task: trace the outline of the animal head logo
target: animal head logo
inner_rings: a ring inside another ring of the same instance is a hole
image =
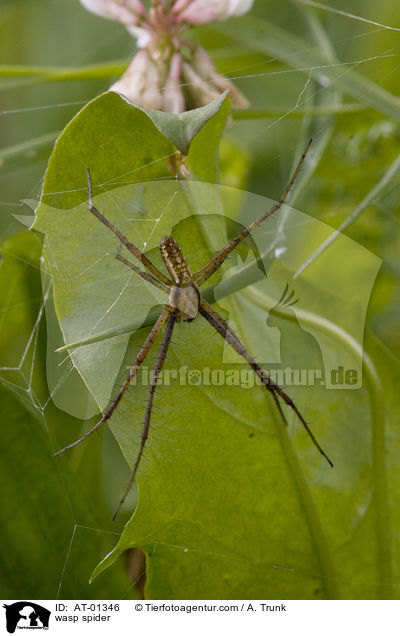
[[[291,307],[299,302],[299,298],[295,298],[295,294],[294,290],[289,291],[289,286],[287,283],[283,292],[277,303],[270,309],[266,322],[269,327],[273,327],[277,326],[277,322],[276,318],[281,315],[286,315],[291,313]]]
[[[17,628],[28,629],[48,629],[49,621],[51,612],[47,609],[31,601],[20,601],[9,605],[5,604],[3,606],[6,611],[6,626],[9,633],[13,634]]]

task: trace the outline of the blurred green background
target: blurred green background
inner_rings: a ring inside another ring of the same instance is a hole
[[[49,399],[46,378],[46,325],[43,318],[40,268],[41,236],[28,233],[16,216],[30,213],[23,199],[38,199],[47,162],[56,136],[85,103],[107,88],[133,56],[135,42],[123,26],[88,13],[77,0],[0,0],[0,254],[0,336],[1,398],[0,415],[3,434],[1,482],[8,503],[1,513],[4,530],[0,558],[2,575],[0,595],[5,598],[129,598],[137,594],[124,560],[89,587],[87,581],[94,566],[113,546],[125,516],[116,527],[110,523],[110,510],[128,472],[112,435],[107,430],[59,471],[51,456],[54,432],[66,442],[79,433],[81,424],[56,408]],[[278,199],[292,169],[294,159],[310,133],[314,137],[313,169],[296,194],[296,207],[337,229],[388,173],[400,150],[400,80],[399,9],[395,0],[328,2],[328,7],[363,16],[364,21],[290,0],[256,1],[250,15],[193,31],[193,35],[206,47],[220,72],[233,79],[250,101],[250,110],[235,113],[221,145],[221,183]],[[366,326],[397,366],[400,348],[399,319],[399,180],[395,175],[344,232],[383,260],[369,306]]]

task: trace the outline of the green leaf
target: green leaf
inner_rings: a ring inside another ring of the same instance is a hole
[[[69,209],[88,199],[86,169],[90,171],[95,192],[109,190],[128,181],[139,181],[154,178],[170,177],[171,173],[168,169],[168,159],[176,152],[173,144],[157,130],[147,115],[141,110],[128,105],[120,96],[113,92],[107,92],[91,102],[80,111],[67,126],[59,137],[49,162],[42,194],[42,203],[61,209]],[[40,209],[37,218],[40,219]]]
[[[371,443],[371,430],[358,428],[356,417],[369,418],[368,395],[365,390],[346,392],[313,387],[292,387],[289,391],[312,424],[315,434],[334,460],[336,469],[330,470],[292,417],[289,432],[276,420],[264,388],[211,384],[196,386],[197,371],[246,371],[237,358],[227,364],[222,340],[212,336],[211,327],[199,319],[176,330],[166,366],[173,380],[157,389],[150,436],[138,475],[139,505],[115,552],[97,569],[98,573],[127,548],[139,545],[148,555],[149,581],[146,595],[191,598],[238,596],[237,580],[243,595],[250,598],[259,597],[265,589],[279,597],[298,598],[300,586],[302,598],[336,598],[344,594],[337,582],[337,562],[341,566],[340,552],[369,497],[370,480],[362,477],[368,469],[368,449]],[[132,279],[127,294],[127,310],[121,302],[121,286],[116,287],[117,263],[109,262],[102,275],[93,266],[113,239],[101,225],[80,209],[68,227],[68,215],[60,213],[54,228],[48,228],[47,239],[59,273],[68,271],[73,281],[84,267],[85,279],[93,269],[89,306],[109,293],[108,303],[117,301],[114,319],[126,319],[128,312],[142,311],[146,285]],[[148,256],[156,260],[155,246],[167,229],[178,240],[194,270],[206,260],[208,247],[196,232],[198,219],[186,199],[207,201],[206,191],[215,187],[199,183],[153,182],[142,188],[143,214],[153,218]],[[358,329],[356,343],[362,338],[362,316],[366,309],[349,303],[376,269],[376,262],[360,249],[357,253],[359,269],[351,284],[345,264],[357,248],[343,238],[338,242],[345,251],[335,258],[343,267],[328,284],[337,289],[335,304],[331,294],[316,293],[315,286],[302,288],[301,297],[313,306],[329,312],[350,329]],[[230,296],[230,275],[219,282],[213,293],[252,352],[261,357],[260,343],[269,305],[263,291],[260,307],[252,296]],[[110,425],[129,464],[133,466],[138,448],[148,387],[148,375],[156,355],[156,346],[146,362],[145,372],[126,395],[120,410],[114,413]],[[322,225],[319,230],[292,211],[283,239],[292,271],[309,243],[318,243],[331,231]],[[266,206],[265,200],[220,188],[225,216],[239,208],[243,225]],[[137,211],[134,224],[126,224],[124,200],[138,200],[133,186],[115,191],[121,209],[107,208],[107,216],[131,235],[139,220]],[[132,337],[111,395],[117,391],[149,330],[140,328]],[[256,245],[269,247],[263,259],[267,270],[274,260],[276,228],[280,221],[278,215],[258,233]],[[109,360],[102,358],[98,371],[82,367],[74,353],[74,360],[94,395],[109,370]],[[333,328],[327,334],[331,355],[340,355],[347,368],[355,355],[361,363],[358,348],[345,354]],[[272,276],[262,284],[275,283],[275,303],[286,276]],[[331,263],[321,261],[317,279],[326,283]],[[178,380],[187,364],[195,381],[181,385]],[[77,302],[76,321],[85,301],[70,287],[71,299]],[[378,563],[367,563],[375,572],[374,594],[380,588]],[[89,237],[88,244],[72,240],[72,232]],[[225,239],[224,225],[214,229],[221,245]],[[371,591],[361,584],[354,593],[368,596]],[[342,505],[340,523],[334,521],[338,505]],[[107,199],[99,197],[99,208],[104,209]],[[83,323],[91,325],[93,319],[87,315]],[[97,232],[104,245],[89,232]],[[214,214],[202,220],[214,222]],[[87,248],[96,244],[96,254]],[[362,295],[368,301],[369,288]],[[358,495],[349,497],[349,489]]]
[[[345,391],[327,393],[311,387],[295,392],[317,429],[318,436],[333,454],[336,469],[325,468],[301,432],[296,433],[296,447],[302,458],[297,458],[288,434],[279,422],[272,422],[261,387],[252,390],[247,400],[240,395],[244,388],[160,386],[157,403],[163,415],[153,417],[152,434],[139,476],[139,506],[115,550],[96,570],[95,575],[111,564],[118,554],[133,545],[141,545],[148,557],[149,580],[146,593],[149,598],[207,598],[241,597],[250,598],[375,598],[397,593],[391,586],[390,558],[380,559],[380,546],[385,550],[388,528],[376,522],[386,520],[387,491],[380,483],[384,472],[385,454],[380,442],[371,441],[384,435],[381,415],[374,423],[371,437],[368,394],[365,390],[351,396]],[[190,361],[192,368],[214,367],[214,361],[222,356],[216,341],[199,353],[198,342],[210,341],[207,325],[195,322],[193,335],[179,333],[179,341],[170,354],[173,362],[167,366],[171,370]],[[113,429],[120,428],[120,444],[127,446],[132,443],[132,425],[123,430],[114,420]],[[135,404],[141,403],[146,393],[135,386],[135,399],[129,399],[130,410],[135,414]],[[370,470],[370,453],[373,449],[376,461],[374,471]],[[328,427],[328,420],[334,421],[334,427],[321,431],[323,420]],[[378,409],[382,409],[382,394],[378,389]],[[137,420],[136,433],[138,438],[141,422]],[[321,401],[328,416],[321,415]],[[389,406],[398,408],[398,398]],[[291,421],[290,437],[294,434]],[[376,493],[371,501],[371,490]]]
[[[204,381],[204,370],[217,378],[226,372],[248,373],[236,355],[227,363],[222,341],[212,337],[211,327],[199,319],[176,330],[166,366],[169,373],[157,389],[150,436],[138,474],[139,506],[125,529],[117,548],[96,568],[95,577],[126,549],[138,544],[148,556],[149,577],[146,593],[149,598],[263,597],[286,598],[373,598],[393,591],[386,587],[387,573],[379,559],[378,547],[386,541],[375,525],[377,510],[388,492],[382,486],[378,502],[370,504],[371,485],[385,473],[383,448],[375,444],[376,408],[371,421],[369,399],[376,394],[381,409],[382,391],[373,385],[376,375],[373,364],[365,370],[364,387],[358,391],[310,386],[287,386],[287,390],[305,414],[320,442],[336,463],[333,471],[324,463],[295,419],[289,415],[290,427],[287,431],[276,417],[263,387]],[[306,330],[312,333],[323,350],[350,368],[362,361],[362,332],[356,339],[336,324],[320,317],[330,311],[344,325],[359,324],[366,307],[351,306],[352,286],[362,295],[359,278],[350,279],[346,266],[350,254],[357,254],[360,275],[373,280],[378,262],[342,236],[340,253],[335,253],[335,262],[341,263],[326,289],[330,262],[326,261],[312,279],[295,284],[302,307],[317,307],[318,313],[296,309],[302,328],[296,322],[292,330],[278,322],[282,338],[291,339],[289,357],[292,368],[314,369]],[[290,273],[272,267],[267,278],[236,295],[228,296],[221,280],[222,294],[214,294],[247,347],[263,361],[270,348],[264,322],[272,303],[265,292],[275,282],[275,301]],[[110,424],[131,466],[136,457],[143,417],[139,404],[145,404],[149,376],[144,374],[124,401],[129,417],[117,413]],[[303,221],[291,210],[292,228],[285,241],[292,274],[307,240],[319,242],[323,230]],[[143,331],[135,334],[125,360],[131,360],[147,333]],[[257,245],[268,244],[276,232],[276,221],[258,237]],[[243,209],[257,211],[254,199],[243,203]],[[370,450],[376,452],[376,472],[370,468]],[[145,366],[152,368],[155,352]],[[182,375],[193,381],[179,382]],[[375,550],[364,550],[371,543]],[[318,279],[323,288],[315,288]]]
[[[147,554],[147,596],[151,598],[377,598],[393,593],[391,555],[379,552],[388,537],[381,522],[389,505],[385,483],[386,467],[376,408],[370,409],[370,395],[382,409],[382,392],[370,381],[378,376],[372,361],[355,388],[329,388],[317,385],[286,386],[336,467],[332,470],[321,457],[292,413],[287,411],[288,429],[283,426],[265,389],[253,384],[246,365],[228,349],[200,316],[192,323],[183,323],[176,328],[161,383],[157,388],[149,437],[137,476],[138,504],[114,551],[94,570],[95,577],[127,549],[138,546]],[[55,306],[66,343],[113,334],[112,338],[80,346],[70,356],[97,403],[104,408],[121,385],[149,331],[149,324],[167,298],[114,259],[119,245],[112,233],[87,211],[87,202],[79,203],[85,191],[69,158],[75,151],[74,143],[93,145],[94,119],[104,123],[121,109],[123,138],[148,125],[148,144],[135,165],[141,181],[123,185],[121,174],[129,173],[130,156],[118,157],[119,137],[98,145],[96,160],[105,192],[95,189],[95,205],[161,269],[158,247],[161,236],[169,233],[179,242],[194,272],[216,251],[272,203],[264,198],[202,182],[166,179],[168,159],[159,150],[167,142],[147,115],[116,97],[103,96],[82,112],[71,125],[75,134],[60,138],[50,163],[35,227],[46,234],[44,258],[54,281]],[[275,370],[279,368],[267,355],[277,351],[276,331],[290,344],[286,352],[295,368],[315,369],[310,337],[318,346],[331,379],[335,364],[360,373],[365,312],[379,260],[343,236],[335,244],[335,272],[324,254],[295,285],[300,301],[290,328],[284,325],[289,310],[272,312],[285,286],[311,247],[321,244],[331,230],[287,206],[284,226],[278,214],[256,231],[249,242],[233,256],[206,291],[228,317],[254,356]],[[139,445],[151,371],[161,338],[157,339],[135,383],[131,386],[109,424],[130,467],[134,465]],[[194,173],[217,175],[214,164],[217,144],[214,133],[223,125],[220,110],[193,138],[186,163]],[[160,157],[161,179],[147,178],[148,157]],[[119,161],[111,182],[105,183],[105,166]],[[130,338],[124,330],[129,323],[139,325]],[[347,263],[353,259],[359,266],[349,274]],[[380,497],[371,502],[371,489],[376,487]],[[245,278],[253,267],[257,269],[257,278]]]
[[[169,139],[173,142],[176,147],[182,154],[187,155],[189,151],[190,144],[194,138],[208,121],[216,115],[225,101],[225,109],[229,109],[229,104],[226,98],[229,91],[225,91],[220,97],[204,107],[177,114],[148,109],[141,107],[144,112],[147,113],[158,129]]]
[[[58,140],[50,161],[34,228],[46,234],[44,258],[53,280],[55,307],[66,344],[89,340],[95,344],[76,350],[73,360],[99,407],[104,408],[108,402],[129,340],[125,327],[133,322],[143,323],[151,309],[165,301],[163,293],[158,290],[150,289],[128,269],[115,260],[117,244],[110,239],[110,234],[88,211],[85,165],[90,169],[94,193],[106,192],[96,198],[96,205],[142,248],[151,249],[158,246],[159,231],[169,231],[171,219],[179,220],[191,204],[193,208],[201,204],[201,200],[191,203],[182,191],[181,203],[172,205],[176,193],[168,180],[159,183],[156,189],[150,187],[153,178],[173,177],[169,165],[178,150],[158,129],[144,111],[129,104],[116,93],[106,93],[81,111],[67,127]],[[159,118],[164,131],[173,137],[179,127],[187,145],[192,138],[187,162],[193,174],[200,179],[216,180],[219,176],[216,163],[218,140],[228,113],[229,101],[225,95],[209,106],[187,113],[183,120],[180,116]],[[98,343],[98,334],[111,332],[117,337]],[[112,194],[115,188],[125,183],[147,182],[136,186],[119,187],[117,195]],[[63,357],[62,352],[54,358],[53,369],[61,364]],[[130,295],[133,289],[138,300],[133,307]],[[80,250],[76,250],[77,237],[81,237]],[[55,387],[58,383],[58,376],[50,380]],[[157,218],[157,242],[153,226]],[[198,231],[204,233],[200,219]],[[206,162],[202,161],[205,153],[210,159]],[[132,226],[130,216],[138,219]],[[110,281],[107,286],[102,285],[104,280]],[[172,120],[180,123],[171,127]]]
[[[129,59],[125,61],[119,61],[90,65],[76,68],[70,67],[11,65],[0,65],[0,77],[39,77],[43,82],[58,81],[78,81],[87,80],[110,79],[117,77],[125,71],[129,63]]]

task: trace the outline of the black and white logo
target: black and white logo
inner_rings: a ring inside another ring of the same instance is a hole
[[[48,629],[49,621],[51,612],[47,609],[31,601],[20,601],[9,605],[5,604],[3,606],[6,611],[6,623],[7,631],[12,634],[17,629]]]

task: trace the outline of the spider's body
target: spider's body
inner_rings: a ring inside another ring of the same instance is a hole
[[[233,239],[205,265],[196,272],[192,273],[181,249],[172,237],[164,236],[160,243],[160,251],[167,270],[171,278],[166,276],[93,205],[90,176],[88,171],[89,204],[90,212],[115,234],[122,245],[144,266],[144,270],[118,252],[116,258],[134,271],[140,277],[168,294],[168,299],[160,315],[152,328],[119,392],[97,424],[79,439],[62,449],[57,454],[80,443],[110,418],[164,326],[165,330],[152,375],[140,446],[130,480],[114,516],[114,519],[123,502],[135,477],[149,432],[151,410],[158,377],[161,371],[171,339],[175,323],[181,321],[191,322],[200,314],[250,366],[258,376],[271,396],[285,425],[286,421],[279,398],[296,414],[315,445],[331,466],[334,466],[315,438],[309,426],[293,401],[268,375],[248,352],[224,319],[205,299],[199,289],[219,268],[229,255],[251,231],[280,208],[284,202],[297,176],[311,142],[302,156],[285,190],[279,200],[258,219],[252,223]]]
[[[181,287],[190,284],[193,280],[193,276],[181,249],[173,238],[169,236],[164,236],[160,242],[160,248],[161,254],[167,269],[171,276],[175,284]]]
[[[176,310],[176,322],[184,321],[191,322],[197,317],[199,309],[200,295],[198,288],[194,283],[190,283],[185,286],[172,286],[169,294],[168,305]]]
[[[171,276],[175,284],[170,287],[168,305],[176,310],[176,322],[185,321],[191,322],[198,314],[200,299],[200,292],[194,281],[191,271],[182,251],[174,239],[168,236],[164,236],[161,240],[160,245],[161,254],[167,269]]]

